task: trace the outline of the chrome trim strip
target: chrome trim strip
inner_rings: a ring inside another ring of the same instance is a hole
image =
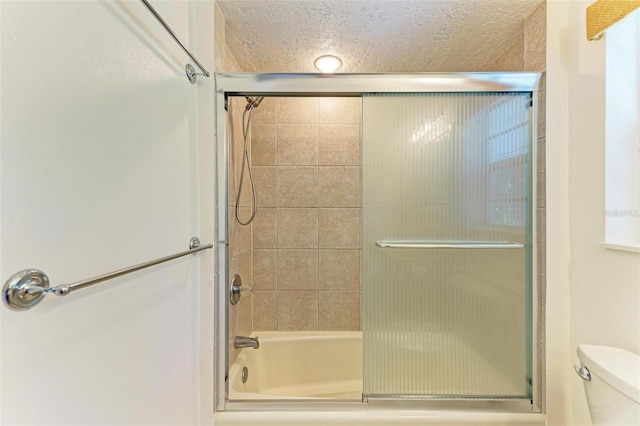
[[[399,93],[454,92],[534,92],[539,90],[540,72],[515,72],[513,73],[423,73],[401,74],[267,74],[241,73],[224,73],[216,74],[218,82],[217,90],[228,95],[239,94],[253,96],[300,96],[321,94],[325,96],[359,96],[363,93]]]

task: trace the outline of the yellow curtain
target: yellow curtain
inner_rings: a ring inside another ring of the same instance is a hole
[[[625,17],[636,9],[640,8],[640,0],[597,0],[587,8],[587,36],[588,40],[595,40],[601,38],[605,31],[611,26]]]

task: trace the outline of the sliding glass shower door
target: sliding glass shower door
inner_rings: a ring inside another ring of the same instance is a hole
[[[490,93],[450,93],[365,95],[363,101],[363,310],[364,396],[370,398],[531,398],[530,278],[531,256],[530,174],[531,152],[530,93]]]

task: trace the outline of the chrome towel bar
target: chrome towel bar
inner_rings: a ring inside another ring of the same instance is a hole
[[[160,23],[165,29],[172,37],[182,49],[196,64],[202,72],[202,74],[197,74],[195,70],[191,64],[185,64],[185,72],[189,80],[193,85],[197,80],[197,75],[203,75],[209,78],[210,74],[191,53],[179,39],[170,27],[158,13],[150,4],[147,0],[140,0]]]
[[[524,248],[523,244],[515,242],[503,241],[438,241],[428,240],[426,241],[376,241],[376,246],[383,248],[399,248],[422,249],[499,249],[520,248]]]
[[[105,274],[70,284],[63,284],[56,287],[49,287],[49,277],[43,272],[37,269],[25,269],[13,275],[4,285],[2,294],[5,305],[14,310],[27,310],[38,304],[48,293],[53,293],[59,296],[64,296],[72,292],[98,283],[181,257],[204,250],[212,248],[213,244],[201,246],[198,238],[193,237],[190,241],[188,250],[132,266]]]

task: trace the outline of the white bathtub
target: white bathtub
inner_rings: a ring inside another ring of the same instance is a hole
[[[260,339],[260,349],[243,349],[229,372],[229,401],[239,403],[239,407],[215,413],[215,426],[322,426],[326,425],[349,426],[415,425],[486,426],[545,426],[545,414],[535,413],[492,412],[491,408],[478,410],[438,409],[411,410],[369,406],[361,402],[362,384],[362,337],[360,332],[257,332]],[[242,370],[245,366],[248,370],[247,382],[242,384]],[[334,405],[316,401],[320,399],[336,401]]]
[[[229,372],[229,400],[286,399],[322,399],[361,400],[362,388],[362,336],[360,332],[258,332],[260,348],[256,350],[248,348],[242,350]],[[249,374],[246,383],[242,383],[242,371],[246,367]]]

